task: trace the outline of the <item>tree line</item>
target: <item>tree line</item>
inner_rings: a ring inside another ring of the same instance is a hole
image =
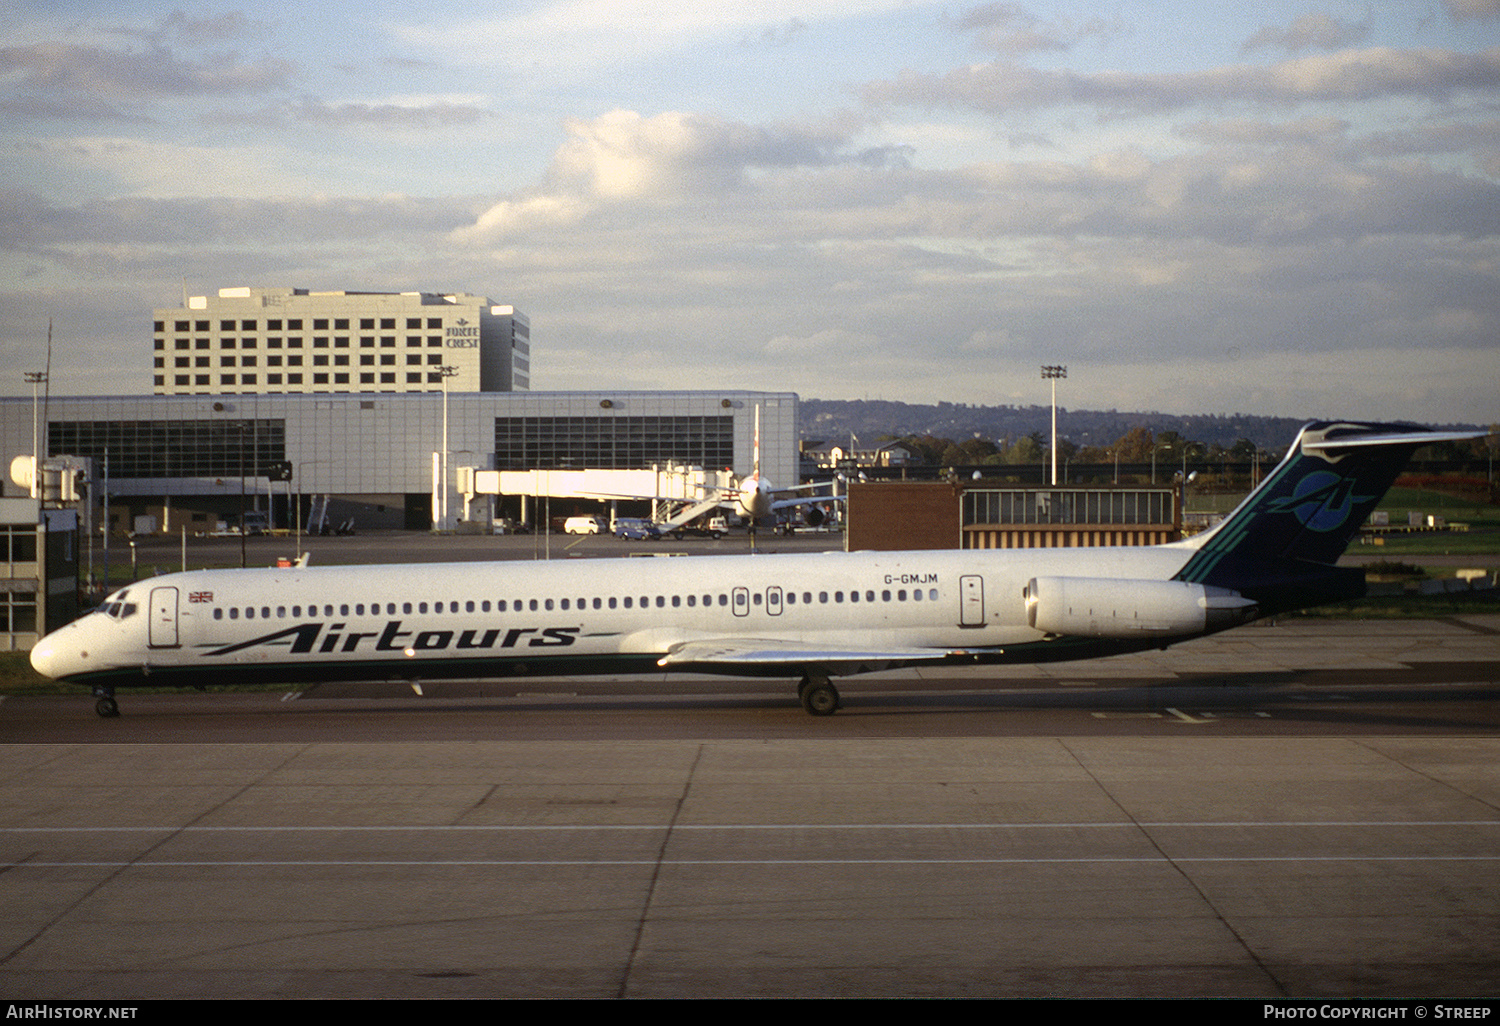
[[[1181,462],[1185,458],[1190,462],[1253,462],[1258,456],[1263,460],[1278,460],[1283,452],[1260,449],[1248,439],[1242,438],[1227,446],[1214,442],[1203,442],[1185,438],[1176,431],[1153,432],[1143,427],[1135,427],[1108,445],[1079,445],[1066,438],[1058,439],[1058,459],[1072,463],[1102,465],[1116,462],[1135,464],[1150,463],[1153,459],[1164,465]],[[1039,430],[1024,435],[994,439],[974,437],[959,441],[932,435],[881,436],[880,444],[896,444],[910,452],[915,462],[927,466],[998,466],[1035,464],[1050,461],[1051,455],[1047,437]]]

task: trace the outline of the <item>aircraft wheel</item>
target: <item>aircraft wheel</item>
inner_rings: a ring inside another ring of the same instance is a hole
[[[840,698],[837,689],[827,681],[806,682],[799,687],[799,696],[804,710],[809,714],[815,716],[830,716],[839,708]]]
[[[99,717],[104,718],[116,718],[120,715],[118,705],[115,699],[110,696],[99,697],[96,703],[96,712]]]

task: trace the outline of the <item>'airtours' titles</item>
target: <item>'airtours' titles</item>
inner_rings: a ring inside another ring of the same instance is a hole
[[[402,621],[387,621],[382,631],[364,631],[348,632],[346,623],[309,623],[299,625],[231,645],[215,648],[205,653],[209,656],[223,656],[259,646],[284,647],[292,654],[354,652],[368,639],[377,639],[373,644],[373,651],[444,651],[451,648],[472,650],[559,647],[572,645],[582,627],[526,627],[450,630],[402,631]]]

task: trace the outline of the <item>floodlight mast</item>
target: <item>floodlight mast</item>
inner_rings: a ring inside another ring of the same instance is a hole
[[[49,381],[49,374],[44,371],[26,371],[23,380],[33,385],[33,416],[32,420],[33,434],[32,442],[33,480],[31,491],[32,496],[36,497],[42,495],[41,482],[41,469],[42,461],[39,448],[38,393],[39,386]]]
[[[1066,379],[1067,375],[1066,366],[1058,365],[1042,365],[1041,370],[1042,379],[1051,381],[1051,484],[1055,487],[1058,483],[1057,407],[1056,390],[1056,382],[1058,378]]]

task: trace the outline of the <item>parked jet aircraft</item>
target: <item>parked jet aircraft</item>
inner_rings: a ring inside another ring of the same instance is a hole
[[[1306,425],[1277,469],[1215,529],[1186,541],[1151,547],[755,555],[686,559],[225,570],[172,574],[135,583],[112,594],[100,609],[42,639],[31,653],[33,666],[48,677],[94,686],[100,716],[118,715],[113,689],[134,684],[198,686],[239,682],[424,679],[687,670],[800,678],[799,695],[808,713],[828,716],[840,706],[832,677],[904,666],[1080,659],[1168,645],[1297,608],[1363,594],[1363,571],[1334,565],[1415,448],[1433,441],[1476,437],[1382,424],[1323,422]]]
[[[762,475],[760,455],[760,408],[756,405],[753,441],[753,468],[750,474],[736,478],[728,468],[694,484],[693,498],[686,497],[681,482],[668,489],[672,494],[602,490],[565,486],[568,496],[604,501],[623,500],[650,501],[656,511],[653,525],[660,534],[680,537],[690,525],[708,520],[719,510],[727,510],[750,521],[752,538],[755,524],[767,516],[804,506],[803,522],[812,528],[821,525],[827,516],[824,507],[844,501],[845,497],[837,494],[813,494],[836,486],[834,481],[828,481],[778,488]],[[700,473],[699,468],[682,468]]]
[[[754,426],[752,473],[739,481],[737,488],[731,493],[732,507],[752,524],[775,513],[799,507],[807,507],[804,515],[808,524],[815,527],[822,523],[824,515],[820,505],[843,501],[843,497],[836,494],[816,495],[810,493],[832,485],[832,481],[778,488],[762,475],[760,457],[760,411],[757,405]]]

